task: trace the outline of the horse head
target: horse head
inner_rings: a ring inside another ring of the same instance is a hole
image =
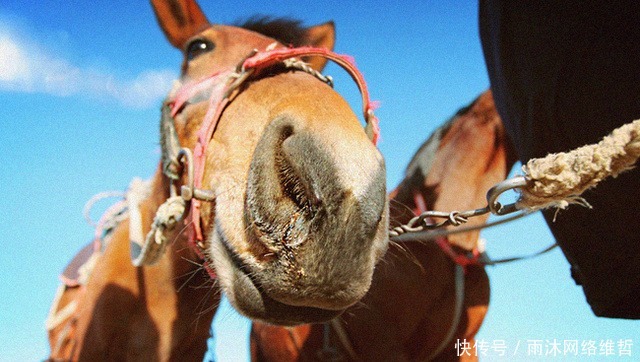
[[[348,103],[329,86],[307,72],[284,70],[275,65],[236,89],[231,101],[223,107],[211,138],[204,140],[201,187],[211,191],[212,201],[199,203],[200,218],[191,221],[201,227],[204,258],[210,261],[222,288],[235,308],[249,317],[279,324],[292,324],[329,320],[361,299],[369,288],[375,264],[387,248],[388,209],[383,158],[366,134]],[[172,111],[173,123],[181,148],[197,149],[200,130],[212,106],[208,100],[216,85],[205,81],[229,70],[236,69],[254,49],[262,50],[293,45],[333,48],[334,39],[333,23],[304,28],[297,45],[235,26],[211,25],[194,0],[152,1],[157,18],[170,43],[184,53],[180,80],[168,98],[170,104],[185,94],[183,102]],[[312,57],[306,59],[311,66],[320,71],[327,59]],[[180,183],[187,184],[186,175],[181,175]],[[184,91],[198,86],[198,91]]]

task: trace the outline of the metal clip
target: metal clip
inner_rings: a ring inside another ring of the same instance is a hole
[[[182,147],[179,152],[177,158],[184,170],[186,167],[187,173],[187,179],[186,184],[181,186],[181,196],[185,201],[189,201],[193,198],[194,180],[194,176],[193,155],[190,149]]]
[[[515,212],[519,210],[516,206],[516,203],[502,205],[498,200],[501,194],[509,190],[519,188],[526,186],[527,182],[525,176],[516,176],[516,177],[503,181],[495,185],[487,193],[487,198],[489,210],[496,215],[504,215]]]
[[[204,201],[215,201],[215,193],[211,190],[207,190],[195,188],[194,183],[194,176],[193,155],[191,150],[187,148],[181,148],[181,149],[178,155],[178,159],[184,169],[186,167],[187,173],[187,179],[186,184],[181,186],[180,193],[181,197],[187,202],[193,199]],[[186,160],[186,165],[185,164],[185,158]]]

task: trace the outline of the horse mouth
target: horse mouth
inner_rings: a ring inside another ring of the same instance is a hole
[[[242,314],[249,318],[263,321],[272,324],[291,326],[308,323],[320,323],[328,321],[340,315],[345,309],[334,310],[305,306],[292,305],[274,299],[268,295],[258,281],[253,278],[249,267],[228,244],[221,232],[217,229],[216,233],[219,238],[219,242],[213,244],[215,258],[216,270],[225,270],[219,274],[222,286],[232,305]]]

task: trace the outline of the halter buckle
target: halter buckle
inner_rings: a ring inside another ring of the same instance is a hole
[[[194,187],[194,171],[193,154],[191,150],[187,148],[181,148],[177,158],[183,169],[186,169],[187,173],[187,180],[185,184],[180,187],[180,196],[187,202],[191,201],[193,199],[210,202],[215,200],[215,193],[211,190],[198,189]]]

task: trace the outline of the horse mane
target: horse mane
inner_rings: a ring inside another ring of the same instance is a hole
[[[238,25],[242,28],[256,32],[275,39],[285,45],[288,45],[296,47],[304,45],[307,41],[306,28],[302,26],[302,21],[289,18],[275,18],[268,16],[257,15],[259,16],[253,16]]]

